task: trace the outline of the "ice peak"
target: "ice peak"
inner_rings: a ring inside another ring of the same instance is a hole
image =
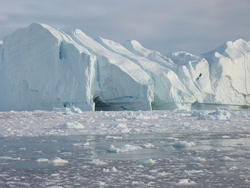
[[[243,57],[245,53],[249,53],[250,51],[250,45],[245,40],[241,39],[238,39],[234,41],[228,41],[211,51],[204,54],[202,55],[208,60],[215,56],[218,58],[224,58],[237,59]]]
[[[138,41],[134,40],[127,40],[126,43],[126,45],[130,45],[136,48],[136,47],[143,48],[142,46]]]
[[[87,36],[82,30],[78,29],[74,29],[73,31],[72,29],[72,34],[82,35],[83,36]]]
[[[138,41],[134,40],[127,40],[125,43],[124,47],[128,49],[130,51],[137,55],[145,57],[147,57],[151,54],[155,52],[154,51],[144,48]]]

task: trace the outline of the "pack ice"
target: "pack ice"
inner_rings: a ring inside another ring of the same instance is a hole
[[[164,54],[144,48],[140,43],[134,40],[128,41],[123,45],[100,37],[93,39],[77,29],[67,34],[60,30],[44,24],[32,23],[29,27],[17,30],[0,41],[0,111],[19,110],[51,110],[55,107],[57,108],[74,106],[84,110],[145,110],[179,108],[188,108],[195,104],[202,103],[240,105],[249,105],[250,101],[250,57],[250,43],[240,39],[233,42],[229,41],[212,51],[198,56],[183,51]]]

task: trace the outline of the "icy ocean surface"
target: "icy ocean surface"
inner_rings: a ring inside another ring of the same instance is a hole
[[[219,108],[212,110],[189,110],[155,111],[89,112],[83,112],[75,108],[70,109],[55,109],[51,112],[43,111],[21,112],[0,112],[0,165],[0,187],[45,187],[49,188],[74,187],[250,187],[250,110],[231,110],[227,108]]]

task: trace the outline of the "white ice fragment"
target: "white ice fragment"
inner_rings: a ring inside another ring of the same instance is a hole
[[[207,160],[204,158],[198,157],[195,157],[191,158],[191,161],[194,162],[205,162]]]
[[[89,142],[85,142],[87,143],[74,143],[71,145],[78,147],[85,147],[86,145],[86,147],[90,145]]]
[[[195,147],[196,146],[194,142],[180,141],[179,141],[175,143],[174,142],[173,147],[179,148],[177,147]]]
[[[40,158],[35,161],[37,162],[49,162],[49,159],[44,158]]]
[[[152,159],[145,159],[141,160],[138,160],[137,163],[140,164],[152,164],[156,163],[156,161]]]
[[[168,173],[164,171],[162,172],[157,173],[157,176],[167,176],[172,174],[170,173]]]
[[[222,138],[225,139],[230,139],[232,137],[225,135],[223,135]]]
[[[83,146],[89,146],[90,145],[89,142],[85,142],[87,143],[83,143]]]
[[[182,173],[191,175],[194,174],[200,174],[204,171],[200,170],[186,170]]]
[[[140,165],[139,163],[138,168],[144,168],[144,167],[141,163]]]
[[[100,166],[103,165],[107,165],[107,163],[102,161],[98,159],[94,159],[91,161],[85,163],[99,166],[100,164]]]
[[[0,161],[1,159],[4,160],[14,160],[12,161],[20,160],[20,157],[16,158],[11,157],[7,156],[0,156]]]
[[[106,135],[106,139],[110,139],[119,140],[123,138],[120,136],[112,136],[108,135],[107,137]]]
[[[137,181],[132,181],[132,184],[135,185],[139,185],[141,183]]]
[[[108,152],[117,153],[119,153],[120,149],[119,148],[115,148],[112,144],[109,148],[110,149],[107,149]]]
[[[193,185],[197,184],[193,181],[188,180],[190,179],[180,179],[178,183],[174,184],[178,186],[187,185]]]
[[[49,162],[55,165],[62,165],[68,163],[69,161],[62,159],[58,157],[54,157],[56,158],[51,159]]]
[[[71,109],[72,112],[75,113],[82,113],[82,110],[79,108],[72,106]]]
[[[140,149],[142,148],[138,146],[134,146],[132,145],[127,144],[125,145],[120,148],[116,148],[112,145],[109,147],[110,148],[106,150],[109,152],[118,153],[122,153],[126,152],[135,151],[139,149]]]
[[[112,167],[111,172],[118,172],[118,170],[114,167]]]
[[[107,169],[103,168],[103,172],[106,173],[110,172],[109,171],[109,169]]]
[[[106,186],[108,185],[104,182],[100,181],[96,182],[95,181],[94,185],[100,187]]]
[[[154,148],[154,145],[151,143],[144,143],[140,145],[140,147],[145,148]]]
[[[234,166],[230,167],[230,170],[238,170],[238,167]]]
[[[114,167],[112,167],[111,170],[104,168],[103,167],[103,172],[107,173],[110,172],[118,172],[118,170]]]
[[[245,160],[244,158],[240,157],[236,158],[232,158],[227,156],[224,156],[219,159],[221,161],[226,161],[239,162]]]

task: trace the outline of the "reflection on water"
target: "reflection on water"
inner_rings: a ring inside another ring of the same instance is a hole
[[[147,183],[153,182],[156,187],[166,186],[166,182],[171,187],[172,183],[186,178],[195,182],[197,187],[207,186],[214,187],[234,185],[242,185],[239,187],[248,187],[246,179],[250,179],[250,165],[249,161],[250,157],[250,137],[246,134],[233,134],[229,135],[217,134],[178,134],[148,134],[146,135],[94,136],[59,136],[39,137],[1,138],[0,143],[2,147],[0,149],[0,187],[9,187],[13,186],[28,187],[42,187],[57,186],[61,185],[70,187],[95,186],[97,182],[101,181],[107,185],[114,186],[133,187],[133,182],[140,180],[140,187],[147,187]],[[137,150],[115,153],[107,151],[110,145],[121,149],[124,145],[139,146],[146,146],[146,143],[151,143],[151,148],[142,147]],[[185,145],[179,147],[172,147],[177,142],[186,143],[193,142],[195,146],[185,147]],[[50,162],[56,157],[67,161],[67,163],[57,164]],[[36,162],[39,158],[41,162]]]

